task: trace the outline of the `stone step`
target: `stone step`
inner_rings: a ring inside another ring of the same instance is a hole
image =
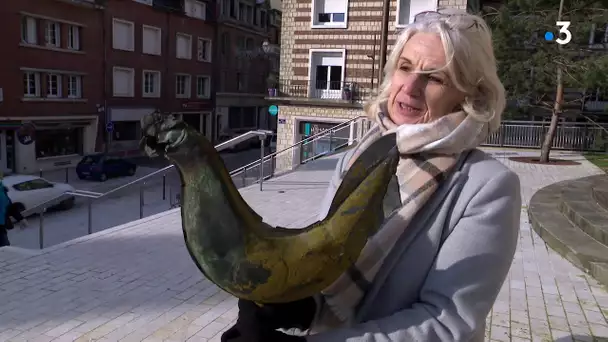
[[[591,183],[591,193],[593,198],[595,202],[605,210],[608,211],[608,175],[600,175],[598,176],[584,177],[589,179]]]
[[[550,247],[579,268],[589,273],[595,278],[596,274],[603,278],[604,268],[596,265],[608,264],[608,247],[602,244],[587,234],[577,227],[560,212],[559,204],[561,201],[562,188],[569,182],[561,182],[546,187],[535,193],[530,201],[528,211],[530,222],[532,227]],[[604,285],[608,285],[605,281]]]
[[[605,210],[608,211],[608,189],[598,188],[592,188],[592,195],[596,203],[600,206]]]
[[[591,184],[575,181],[562,189],[561,198],[559,205],[560,211],[576,226],[602,244],[608,247],[608,212],[598,205],[593,198]]]
[[[601,283],[607,285],[608,283],[608,263],[603,263],[591,262],[591,267],[590,272],[594,278],[598,280]]]

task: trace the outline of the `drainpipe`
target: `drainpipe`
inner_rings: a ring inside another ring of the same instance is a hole
[[[107,38],[106,16],[107,6],[109,6],[109,2],[106,2],[102,8],[100,8],[100,13],[102,32],[103,56],[102,65],[102,69],[103,77],[102,75],[103,98],[103,111],[104,123],[102,129],[102,135],[106,134],[106,141],[104,145],[104,152],[107,153],[109,152],[109,147],[111,143],[111,133],[106,133],[105,127],[108,122],[110,121],[108,116],[109,112],[107,104],[108,93],[108,83],[107,81],[108,73]]]
[[[171,80],[174,80],[170,73],[170,65],[171,55],[170,57],[171,50],[170,46],[171,40],[171,16],[172,12],[167,8],[165,8],[166,14],[166,33],[164,41],[164,52],[165,72],[165,76],[160,79],[164,81],[162,87],[164,95],[162,96],[164,99],[161,103],[159,107],[161,107],[161,112],[170,112],[170,88]]]
[[[222,65],[220,44],[222,43],[220,40],[220,18],[221,8],[218,8],[218,0],[214,1],[214,8],[212,20],[214,29],[214,41],[212,42],[213,52],[212,61],[215,66],[217,62],[217,67],[212,68],[213,72],[212,71],[211,93],[211,99],[212,107],[210,124],[211,126],[211,141],[216,144],[219,133],[216,131],[218,118],[217,107],[217,88],[218,90]]]

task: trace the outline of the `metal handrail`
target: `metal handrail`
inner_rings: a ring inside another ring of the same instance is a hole
[[[360,119],[368,119],[368,116],[359,116],[344,122],[343,122],[331,128],[318,133],[308,137],[279,151],[270,154],[264,157],[264,160],[269,159],[269,160],[281,153],[285,152],[298,146],[304,145],[320,138],[329,134],[338,130],[346,127],[352,123]],[[250,163],[236,169],[231,172],[231,175],[235,175],[238,174],[244,170],[264,162],[260,160],[255,161]]]
[[[98,199],[109,195],[142,182],[157,175],[165,173],[175,167],[174,165],[170,165],[141,177],[128,183],[101,194],[99,195],[84,194],[76,192],[68,192],[47,201],[39,204],[23,212],[26,216],[32,213],[42,212],[53,203],[57,202],[61,198],[65,197],[67,195],[85,197],[92,199]],[[218,152],[238,144],[254,137],[262,138],[269,134],[273,133],[265,130],[257,130],[255,131],[250,131],[219,144],[214,147]]]
[[[329,129],[311,136],[299,142],[279,151],[273,153],[268,156],[264,156],[265,138],[273,132],[263,130],[251,131],[215,146],[216,150],[220,151],[255,136],[260,138],[261,145],[260,150],[260,159],[230,172],[231,177],[242,172],[244,184],[247,168],[260,163],[259,178],[255,183],[259,183],[261,192],[263,181],[268,178],[272,177],[272,173],[269,177],[264,176],[264,163],[267,157],[270,160],[277,155],[298,146],[313,142],[327,135],[331,137],[333,133],[341,129],[347,128],[353,122],[367,117],[363,116],[359,116],[337,125]],[[163,201],[165,198],[165,182],[166,172],[172,169],[174,166],[170,165],[102,194],[86,191],[67,192],[58,197],[40,204],[24,212],[24,216],[37,212],[40,214],[39,221],[39,245],[40,249],[44,249],[44,213],[46,209],[55,205],[68,196],[74,196],[87,198],[88,222],[88,234],[93,234],[92,203],[96,200],[136,184],[141,183],[150,178],[159,174],[163,173]],[[139,186],[139,213],[140,219],[144,217],[143,204],[144,206],[144,186]],[[312,158],[315,159],[321,157],[327,153],[322,153]],[[349,142],[338,146],[338,147],[350,144],[350,137]],[[171,199],[171,191],[169,196]]]

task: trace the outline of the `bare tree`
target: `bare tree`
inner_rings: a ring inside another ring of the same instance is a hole
[[[580,94],[584,94],[586,89],[608,88],[608,58],[605,29],[608,24],[608,7],[605,0],[561,0],[558,7],[555,0],[506,0],[494,8],[486,8],[484,15],[493,32],[495,52],[499,65],[499,72],[508,94],[509,98],[525,102],[529,108],[541,108],[551,113],[551,123],[542,143],[540,161],[548,162],[555,135],[565,106],[564,96],[566,89],[578,89]],[[558,39],[563,41],[569,38],[568,42],[562,45],[557,43]],[[592,36],[604,32],[603,37]],[[576,101],[585,100],[582,95]]]

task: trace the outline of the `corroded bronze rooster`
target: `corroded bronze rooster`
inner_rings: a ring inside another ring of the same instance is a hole
[[[336,193],[326,218],[301,229],[289,229],[270,226],[243,200],[221,158],[211,143],[202,135],[181,120],[155,113],[142,119],[143,138],[141,146],[149,156],[163,155],[178,168],[182,183],[182,227],[188,251],[202,273],[221,288],[237,297],[261,303],[277,303],[298,300],[319,292],[331,284],[356,261],[369,236],[378,230],[382,222],[383,199],[390,181],[395,172],[399,158],[394,135],[384,136],[363,152],[349,169]]]

